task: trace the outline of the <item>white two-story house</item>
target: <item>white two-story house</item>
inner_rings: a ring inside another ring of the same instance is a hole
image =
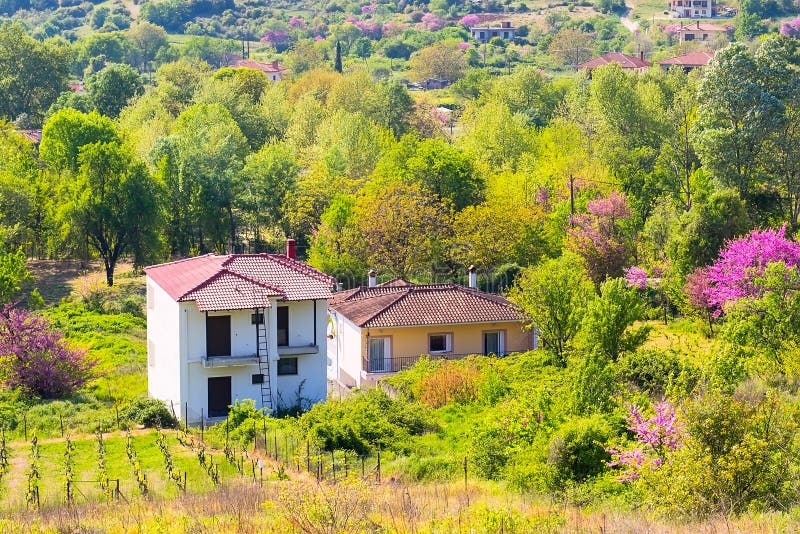
[[[163,400],[182,419],[192,422],[226,416],[230,407],[236,400],[255,399],[257,406],[273,410],[304,408],[327,397],[326,361],[327,300],[330,296],[335,279],[295,259],[293,239],[288,241],[286,254],[261,254],[207,255],[147,267],[147,294],[148,390],[151,397]]]

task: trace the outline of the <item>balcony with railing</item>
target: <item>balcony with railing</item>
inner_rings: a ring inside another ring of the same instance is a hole
[[[476,353],[461,353],[444,352],[440,353],[396,356],[386,358],[369,360],[369,358],[364,358],[362,362],[362,368],[365,373],[373,374],[392,373],[398,372],[411,367],[415,364],[422,358],[426,358],[433,361],[438,360],[461,360]],[[502,357],[512,353],[506,352],[498,354],[490,354],[494,356]]]

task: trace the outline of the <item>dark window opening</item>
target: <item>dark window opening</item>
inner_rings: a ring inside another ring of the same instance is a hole
[[[258,324],[264,324],[264,313],[260,312],[256,313],[251,314],[251,324],[255,325]]]
[[[294,357],[292,358],[279,358],[277,365],[277,375],[281,376],[292,375],[298,375],[298,358]]]
[[[216,356],[231,356],[231,316],[206,316],[206,334],[207,356],[211,357]]]
[[[289,318],[288,307],[277,307],[277,342],[278,346],[289,346]]]
[[[255,384],[263,384],[264,382],[264,375],[262,374],[253,374],[251,377],[252,382],[250,383]]]

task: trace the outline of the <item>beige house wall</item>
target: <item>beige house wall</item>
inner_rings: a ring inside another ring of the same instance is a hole
[[[504,331],[504,352],[520,352],[530,350],[533,344],[532,332],[523,330],[520,322],[500,322],[495,323],[463,324],[459,325],[407,327],[401,328],[373,328],[361,330],[362,344],[362,359],[366,359],[367,355],[369,337],[391,337],[391,358],[418,356],[429,352],[429,335],[434,334],[440,334],[447,333],[452,335],[452,354],[483,354],[483,333],[491,331]]]

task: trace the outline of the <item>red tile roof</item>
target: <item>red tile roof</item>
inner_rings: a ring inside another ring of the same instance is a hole
[[[145,269],[149,277],[169,294],[175,301],[196,301],[200,311],[242,309],[257,307],[268,307],[269,297],[279,297],[279,300],[290,301],[331,298],[331,289],[335,279],[299,261],[277,254],[228,255],[222,256],[206,255],[148,267]]]
[[[664,26],[664,31],[667,33],[679,33],[700,31],[711,32],[728,32],[733,30],[732,26],[728,24],[722,26],[718,26],[714,24],[705,22],[696,22],[698,23],[684,24],[673,24]]]
[[[277,60],[270,63],[263,63],[248,59],[238,59],[231,62],[229,66],[236,68],[249,68],[259,70],[266,73],[282,73],[288,70],[288,69],[280,65]]]
[[[715,56],[715,52],[699,51],[695,51],[679,56],[669,58],[658,62],[659,65],[664,65],[668,66],[675,65],[689,67],[698,67],[707,65]]]
[[[179,301],[195,301],[199,311],[230,310],[271,307],[269,297],[284,297],[283,292],[278,289],[228,270],[221,270],[197,287],[181,297]]]
[[[617,52],[611,52],[576,65],[578,69],[592,69],[612,63],[617,63],[624,69],[636,69],[650,67],[652,63],[636,57]]]
[[[517,322],[523,319],[513,304],[501,297],[454,284],[418,285],[408,283],[395,285],[399,280],[393,280],[390,285],[383,285],[372,288],[359,288],[335,294],[328,306],[358,326],[365,328],[376,328],[506,322]]]

